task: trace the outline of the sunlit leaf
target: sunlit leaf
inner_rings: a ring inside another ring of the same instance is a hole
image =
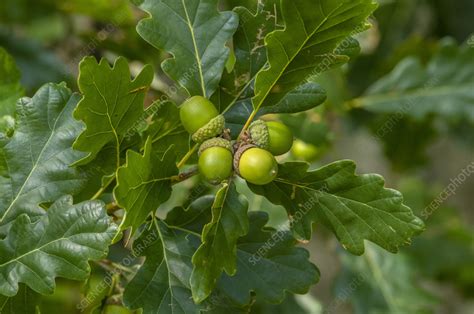
[[[84,280],[88,277],[90,270],[88,260],[95,260],[105,257],[110,243],[116,231],[116,226],[112,224],[106,213],[104,203],[97,201],[90,201],[73,205],[71,196],[65,196],[54,203],[49,209],[38,221],[34,222],[25,214],[19,216],[14,222],[5,238],[0,241],[0,294],[7,296],[14,296],[18,291],[18,282],[23,282],[36,292],[43,294],[52,294],[55,287],[55,277],[61,277],[76,280]]]
[[[207,298],[211,293],[223,271],[232,276],[236,273],[237,261],[236,250],[237,240],[248,232],[249,224],[247,215],[248,203],[246,199],[239,195],[236,189],[235,184],[231,182],[219,190],[212,206],[212,221],[206,224],[202,232],[202,244],[193,256],[193,262],[194,268],[191,277],[191,284],[194,300],[198,303]]]
[[[237,28],[239,18],[232,12],[217,12],[217,0],[146,0],[141,3],[140,8],[149,13],[150,17],[141,20],[137,27],[138,33],[153,46],[171,53],[174,57],[163,61],[162,66],[163,70],[172,78],[188,91],[190,95],[201,95],[209,98],[217,88],[229,54],[229,50],[225,45]]]
[[[296,162],[286,163],[280,166],[278,179],[266,186],[250,186],[255,193],[263,195],[275,204],[284,206],[289,214],[295,235],[302,240],[310,240],[312,232],[312,223],[317,221],[322,223],[332,230],[345,248],[352,253],[360,255],[364,252],[364,240],[369,240],[391,252],[397,252],[399,246],[408,244],[411,237],[421,232],[424,228],[423,222],[415,216],[410,208],[403,204],[403,197],[398,191],[385,188],[383,177],[374,174],[356,175],[354,162],[346,160],[333,163],[314,171],[308,172],[308,164]]]
[[[17,104],[17,125],[13,137],[0,148],[0,227],[6,225],[20,215],[24,213],[34,220],[34,217],[45,214],[45,210],[39,206],[43,203],[53,202],[62,195],[78,192],[85,180],[78,171],[69,166],[84,156],[70,147],[82,129],[82,125],[71,117],[80,96],[74,94],[63,84],[49,84],[44,86],[31,98],[23,98]]]
[[[83,97],[74,112],[74,117],[85,122],[86,128],[74,144],[74,148],[89,154],[79,163],[84,164],[91,161],[107,144],[112,143],[116,151],[112,159],[118,164],[120,163],[121,144],[124,138],[144,111],[144,97],[154,76],[151,66],[146,66],[135,79],[131,80],[129,67],[125,58],[118,58],[112,68],[104,58],[98,64],[94,57],[86,57],[80,64],[80,72],[78,84]]]
[[[127,159],[125,165],[118,169],[117,178],[117,185],[114,190],[114,195],[117,202],[126,212],[124,221],[121,226],[123,230],[131,226],[134,233],[151,212],[155,210],[170,197],[172,189],[172,178],[178,174],[178,170],[176,166],[176,158],[172,147],[160,158],[154,154],[150,139],[145,145],[143,156],[131,150],[127,151]]]

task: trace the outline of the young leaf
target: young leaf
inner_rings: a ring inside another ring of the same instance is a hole
[[[417,119],[421,119],[431,114],[435,114],[447,118],[461,119],[465,118],[474,123],[474,91],[472,87],[474,83],[474,49],[466,45],[458,47],[451,39],[442,41],[440,49],[427,65],[423,66],[420,60],[410,57],[401,61],[392,72],[372,85],[363,97],[355,100],[352,106],[363,107],[368,110],[376,112],[403,114],[409,115]]]
[[[117,185],[114,190],[114,195],[117,202],[126,212],[121,228],[132,227],[132,234],[137,230],[151,212],[155,210],[171,196],[172,186],[172,178],[178,174],[178,170],[176,166],[176,157],[173,151],[173,147],[169,148],[160,160],[153,152],[150,138],[145,145],[144,154],[142,155],[131,150],[127,151],[127,157],[126,164],[118,169],[117,176]]]
[[[312,172],[307,172],[309,165],[305,163],[293,162],[280,165],[279,176],[273,183],[265,186],[250,186],[253,191],[268,198],[272,203],[284,206],[292,219],[292,223],[295,234],[298,238],[305,240],[310,239],[312,231],[311,225],[315,221],[319,221],[332,230],[345,248],[353,254],[361,255],[364,251],[364,239],[369,240],[391,252],[397,252],[400,246],[409,243],[411,237],[422,231],[424,227],[423,222],[413,214],[410,208],[403,204],[403,197],[398,191],[384,188],[384,181],[381,176],[372,174],[356,176],[354,162],[346,160],[333,163]]]
[[[6,50],[0,47],[0,118],[6,115],[13,115],[15,110],[15,104],[17,100],[24,94],[24,91],[20,84],[20,73],[18,69],[15,64],[14,59],[8,54]]]
[[[80,73],[78,81],[79,88],[83,96],[74,112],[74,117],[85,122],[87,128],[79,137],[74,144],[75,149],[89,153],[78,164],[84,164],[93,160],[103,147],[112,142],[115,148],[114,160],[118,168],[120,161],[121,143],[130,128],[132,128],[144,110],[144,98],[153,78],[153,69],[147,65],[135,79],[131,80],[129,67],[125,58],[118,58],[112,69],[104,58],[98,64],[94,57],[85,57],[80,64]]]
[[[342,256],[343,271],[337,282],[336,289],[336,294],[339,290],[341,295],[347,292],[347,287],[357,287],[348,297],[354,307],[355,313],[359,314],[366,313],[432,313],[436,305],[439,301],[427,291],[417,284],[420,280],[419,275],[419,268],[412,261],[409,257],[401,253],[396,255],[385,252],[381,249],[372,245],[368,244],[365,254],[361,257],[356,257],[346,254]]]
[[[237,191],[234,183],[230,182],[219,190],[212,206],[212,221],[205,226],[202,233],[202,243],[194,255],[192,260],[194,267],[190,280],[195,302],[200,303],[210,295],[223,271],[232,276],[236,271],[236,246],[238,238],[245,235],[248,231],[249,225],[247,214],[248,207],[248,203],[246,199],[242,198]]]
[[[170,52],[174,56],[162,63],[163,70],[173,79],[188,91],[190,95],[201,95],[209,98],[215,91],[218,85],[230,51],[225,45],[237,28],[239,18],[232,12],[217,12],[217,0],[145,0],[139,7],[149,13],[150,17],[140,21],[137,27],[137,33],[154,47]]]
[[[335,51],[344,39],[367,28],[366,19],[375,9],[377,5],[371,0],[322,0],[318,1],[304,0],[289,1],[285,0],[282,3],[282,13],[285,23],[285,30],[276,30],[266,36],[265,41],[268,53],[268,67],[258,73],[255,83],[255,96],[252,101],[256,110],[263,106],[270,106],[275,104],[290,91],[310,76],[323,72],[332,66],[346,62],[350,59],[344,55],[339,55]]]
[[[106,255],[108,246],[116,231],[116,226],[112,224],[106,213],[103,203],[95,201],[91,201],[73,205],[71,196],[65,196],[56,201],[49,209],[37,222],[33,223],[27,215],[20,215],[14,222],[5,238],[0,241],[0,294],[11,297],[18,293],[18,282],[23,282],[36,292],[43,294],[50,294],[54,292],[56,276],[76,280],[84,280],[88,277],[90,269],[87,260],[96,260],[102,258]]]
[[[150,229],[146,230],[134,244],[134,251],[137,256],[146,256],[145,262],[130,283],[126,286],[124,294],[124,304],[131,309],[143,309],[144,314],[153,313],[165,314],[170,313],[200,313],[201,306],[193,303],[189,281],[192,269],[191,259],[194,249],[189,244],[187,238],[188,234],[175,231],[162,222],[158,222]]]
[[[264,227],[268,221],[268,215],[263,212],[249,212],[250,230],[247,235],[239,239],[237,255],[238,256],[237,269],[235,276],[224,275],[218,283],[219,292],[225,295],[236,303],[242,305],[248,304],[252,301],[251,292],[255,293],[257,298],[272,303],[280,303],[285,299],[285,291],[300,294],[307,293],[311,285],[315,284],[319,279],[319,270],[308,261],[309,253],[305,249],[295,247],[296,243],[290,232],[282,230],[275,230]]]
[[[84,156],[82,153],[75,151],[70,147],[82,129],[81,124],[72,118],[72,113],[79,99],[78,95],[71,95],[71,91],[63,84],[48,84],[40,88],[32,98],[22,98],[17,104],[17,126],[13,136],[9,141],[0,145],[0,227],[6,225],[21,214],[26,213],[32,220],[34,216],[43,215],[44,211],[39,205],[43,203],[53,202],[62,195],[76,193],[81,187],[84,180],[77,171],[69,166]]]

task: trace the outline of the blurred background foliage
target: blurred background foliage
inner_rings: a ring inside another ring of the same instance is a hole
[[[452,87],[459,83],[457,79],[463,73],[463,81],[474,84],[472,72],[474,61],[474,0],[379,0],[380,6],[372,18],[373,28],[358,37],[362,52],[346,66],[332,70],[314,79],[327,90],[328,98],[325,105],[305,113],[281,117],[293,130],[298,139],[290,155],[283,158],[306,160],[316,167],[338,159],[354,159],[359,165],[358,172],[378,172],[386,178],[387,185],[403,192],[407,203],[420,215],[454,178],[474,160],[474,104],[472,98],[424,99],[406,95],[431,77],[430,61],[435,59],[448,41],[456,50],[444,62],[440,72],[443,80],[435,82],[433,89]],[[250,313],[437,313],[474,313],[474,307],[474,192],[474,176],[468,176],[450,197],[425,220],[428,230],[396,256],[369,244],[363,257],[349,256],[323,228],[315,231],[314,241],[306,245],[322,274],[321,282],[306,296],[290,296],[282,305],[255,304]],[[144,15],[128,0],[1,0],[0,5],[0,44],[12,57],[19,70],[13,69],[0,78],[9,84],[13,97],[31,94],[44,83],[66,81],[75,90],[78,62],[87,54],[112,59],[119,55],[127,57],[137,69],[144,63],[152,63],[157,72],[148,104],[169,90],[171,82],[158,67],[166,55],[153,48],[138,36],[135,30],[136,21]],[[119,266],[98,264],[93,266],[93,275],[87,283],[60,281],[55,295],[38,300],[41,312],[77,313],[77,303],[93,294],[93,301],[86,309],[85,313],[129,313],[120,304],[120,295],[124,284],[133,274],[124,269],[109,276]],[[391,100],[400,109],[369,110],[363,105],[374,90],[382,90],[384,85],[398,86],[405,98]],[[286,221],[284,211],[261,198],[251,194],[244,184],[239,184],[239,192],[250,195],[252,208],[266,210],[270,215],[270,226],[279,227]],[[192,181],[175,187],[180,193],[161,207],[168,209],[206,193],[207,189]],[[252,9],[256,7],[256,0],[222,0],[219,5],[224,9],[242,5]],[[118,263],[130,253],[114,246],[109,257]],[[410,112],[419,102],[437,106],[420,115]],[[96,293],[97,287],[105,281],[114,282],[113,288]],[[401,70],[399,62],[411,62],[415,57],[419,67],[411,65]],[[0,127],[5,128],[11,125],[13,117],[0,119]],[[186,96],[178,93],[170,96],[178,101]],[[36,297],[23,287],[23,296]],[[403,110],[403,104],[408,102],[412,108]],[[15,82],[21,74],[21,85]],[[424,81],[415,82],[420,76]]]

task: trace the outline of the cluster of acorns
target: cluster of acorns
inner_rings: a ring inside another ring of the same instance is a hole
[[[293,145],[293,135],[290,129],[282,123],[274,121],[267,122],[262,120],[255,120],[236,142],[231,141],[229,133],[225,128],[225,120],[210,101],[200,96],[194,96],[183,103],[180,109],[180,118],[184,127],[192,136],[192,140],[200,144],[198,166],[200,174],[213,184],[217,184],[230,177],[234,171],[245,180],[256,185],[265,185],[273,181],[278,173],[278,164],[274,156],[278,156],[287,153]]]

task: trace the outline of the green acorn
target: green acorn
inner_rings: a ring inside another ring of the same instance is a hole
[[[218,115],[207,123],[206,125],[198,129],[192,136],[192,140],[198,143],[201,143],[209,139],[219,135],[224,131],[225,125],[225,119],[223,115]]]
[[[256,120],[250,125],[249,130],[250,136],[253,143],[258,147],[263,149],[267,149],[269,144],[269,132],[267,124],[262,120]]]
[[[231,142],[222,138],[214,138],[206,141],[200,146],[199,153],[198,168],[200,173],[206,180],[212,184],[218,184],[230,177],[232,175],[233,167],[233,150]]]
[[[244,144],[239,147],[234,155],[233,163],[235,172],[245,180],[255,185],[267,185],[275,179],[278,173],[278,164],[273,155],[269,152],[252,144]]]

